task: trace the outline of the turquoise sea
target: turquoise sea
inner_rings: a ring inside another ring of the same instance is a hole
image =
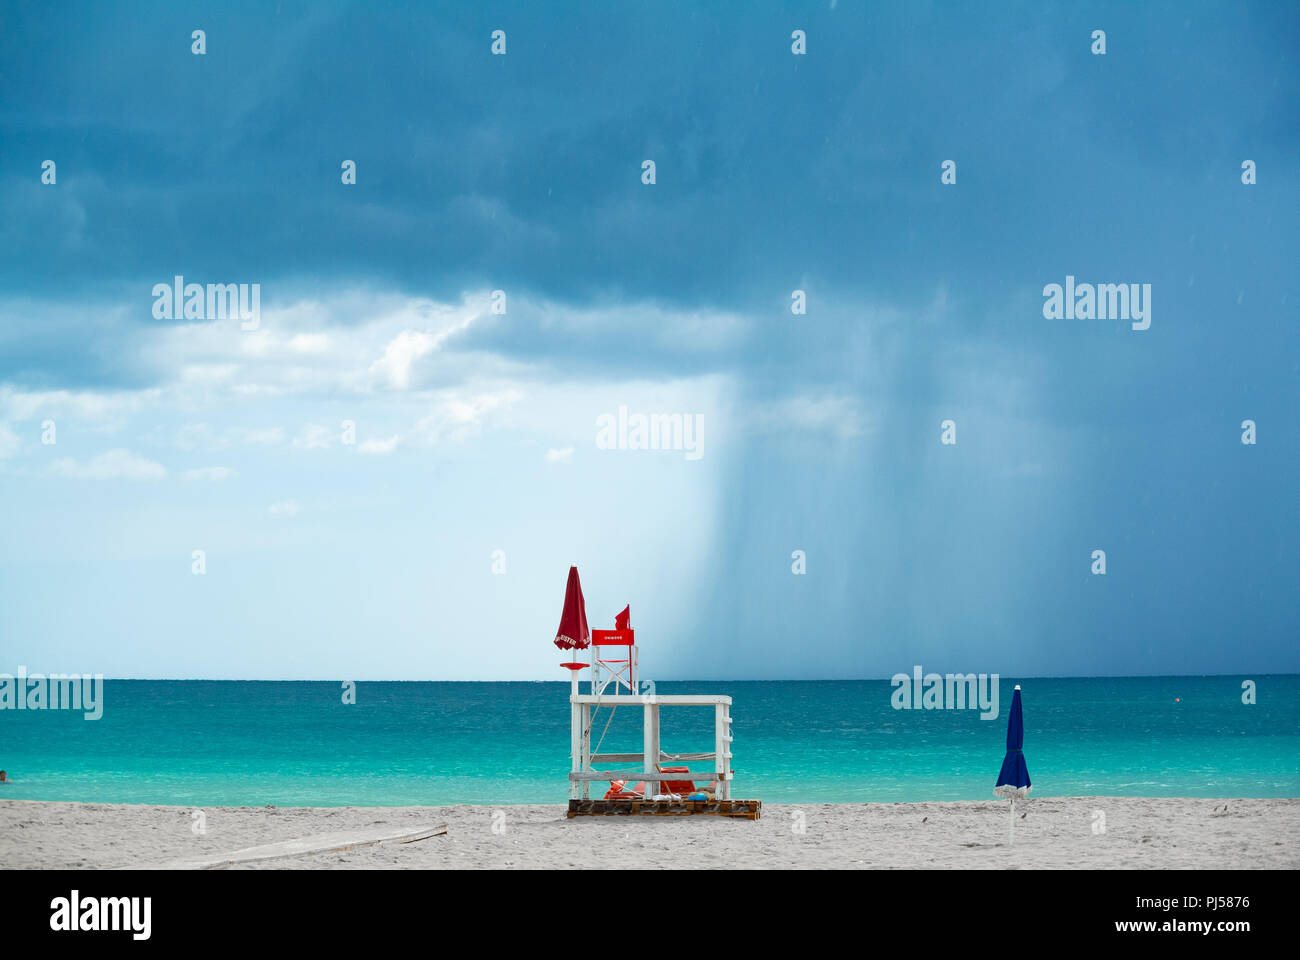
[[[359,682],[356,705],[344,705],[337,682],[156,681],[108,680],[102,719],[89,722],[76,712],[0,710],[0,765],[14,782],[0,787],[0,798],[205,805],[366,805],[558,802],[567,800],[568,683]],[[999,718],[983,722],[975,710],[894,710],[889,681],[753,682],[660,682],[657,693],[709,693],[733,696],[735,795],[775,802],[839,802],[989,799],[1002,759],[1012,686],[1023,684],[1026,756],[1036,796],[1097,795],[1236,797],[1300,797],[1300,676],[1022,679],[1002,678]],[[662,746],[671,753],[712,750],[712,714],[708,708],[665,707]],[[601,752],[640,752],[640,708],[618,710]],[[1242,704],[1242,682],[1257,683],[1257,704]],[[608,715],[602,710],[595,725],[598,737]]]

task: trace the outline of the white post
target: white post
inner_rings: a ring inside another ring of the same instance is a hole
[[[1010,804],[1011,815],[1010,820],[1010,844],[1014,845],[1014,796],[1012,796]]]
[[[575,773],[581,772],[581,710],[579,705],[571,700],[571,771]],[[580,799],[580,785],[578,781],[570,780],[570,799]]]
[[[643,707],[643,764],[644,772],[648,774],[657,773],[658,747],[658,737],[655,729],[657,718],[657,706],[647,701]],[[660,791],[660,782],[645,779],[645,796],[648,800]]]
[[[721,704],[715,704],[715,773],[723,775],[727,771],[725,729],[725,707]],[[714,797],[719,800],[727,798],[727,786],[725,778],[720,777],[715,783]]]
[[[653,741],[652,764],[654,770],[658,771],[661,751],[661,727],[660,706],[657,702],[652,704],[653,726]],[[662,788],[662,780],[659,783]]]
[[[583,704],[581,714],[581,726],[583,731],[581,740],[582,754],[582,761],[580,765],[580,771],[584,773],[591,772],[591,753],[592,711],[591,705]],[[581,798],[585,800],[590,797],[590,781],[583,780],[581,786]]]
[[[723,705],[725,768],[727,772],[727,779],[724,799],[730,800],[732,795],[733,773],[731,768],[732,756],[732,746],[733,736],[731,730],[730,705]]]

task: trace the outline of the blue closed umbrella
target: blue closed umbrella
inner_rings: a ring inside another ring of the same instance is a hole
[[[1011,802],[1011,821],[1010,842],[1014,844],[1014,801],[1017,797],[1024,798],[1032,788],[1023,751],[1023,722],[1020,686],[1016,684],[1009,716],[1007,735],[1007,750],[994,791],[995,795],[1009,798]]]

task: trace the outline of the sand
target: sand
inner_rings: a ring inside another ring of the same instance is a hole
[[[564,817],[564,805],[298,808],[203,808],[204,833],[194,833],[194,807],[0,800],[0,863],[5,868],[92,868],[147,867],[222,855],[254,845],[356,829],[401,829],[446,822],[449,833],[411,844],[374,846],[345,852],[309,855],[233,869],[466,868],[548,869],[577,867],[756,868],[1295,868],[1300,866],[1300,799],[1168,799],[1104,798],[1038,798],[1016,803],[1015,847],[1009,846],[1007,801],[910,803],[764,805],[762,818],[755,822],[711,817]]]

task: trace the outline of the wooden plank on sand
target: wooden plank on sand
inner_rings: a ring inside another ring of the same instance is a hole
[[[395,833],[391,827],[381,830],[357,830],[324,834],[282,841],[246,848],[227,854],[208,858],[180,860],[160,865],[154,869],[221,869],[238,864],[254,863],[286,858],[345,851],[383,843],[410,843],[447,834],[447,824],[426,825],[416,830],[406,828]]]

